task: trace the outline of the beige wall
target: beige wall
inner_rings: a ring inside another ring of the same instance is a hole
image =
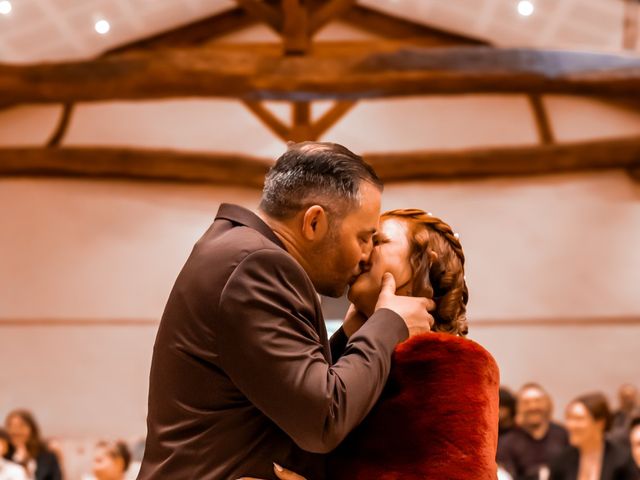
[[[211,221],[220,202],[229,201],[255,208],[259,192],[203,186],[71,180],[7,179],[0,181],[0,266],[0,404],[0,414],[22,404],[36,410],[49,434],[69,436],[130,436],[143,433],[149,360],[157,321],[176,275],[194,243]],[[488,348],[500,362],[504,383],[514,387],[530,379],[547,384],[560,406],[581,391],[602,388],[610,394],[621,381],[638,381],[640,369],[632,359],[640,342],[640,325],[588,323],[603,317],[640,318],[640,252],[640,188],[623,173],[612,173],[450,183],[419,183],[387,186],[383,209],[412,206],[426,209],[448,220],[460,234],[468,259],[467,277],[471,291],[470,312],[472,336]],[[556,326],[546,322],[557,319],[578,322]],[[544,322],[531,325],[531,319]]]
[[[16,405],[34,408],[48,434],[70,436],[130,436],[144,433],[148,366],[156,324],[174,280],[192,245],[212,220],[221,201],[232,201],[254,209],[259,192],[217,187],[107,181],[0,179],[0,417]],[[468,257],[472,335],[494,353],[500,364],[504,382],[513,387],[533,379],[548,385],[560,405],[584,389],[603,388],[610,394],[621,381],[640,381],[640,370],[631,359],[640,344],[639,324],[532,324],[527,320],[640,319],[640,187],[621,172],[518,179],[391,185],[386,190],[383,208],[420,207],[446,218],[460,234]],[[535,124],[525,96],[480,95],[455,97],[410,98],[361,102],[323,138],[343,143],[358,152],[425,149],[455,149],[499,145],[530,145],[537,142]],[[237,101],[177,99],[162,102],[77,104],[64,145],[114,145],[206,151],[241,152],[275,159],[284,145]],[[544,98],[557,139],[567,141],[640,134],[640,113],[591,99],[551,96]],[[0,145],[42,145],[54,129],[61,109],[56,106],[27,106],[0,111]],[[360,38],[361,34],[339,25],[322,32],[328,39]],[[270,36],[264,27],[233,36],[228,41],[261,40]],[[285,104],[269,104],[284,122],[290,114]],[[322,102],[313,107],[316,117],[329,105]]]

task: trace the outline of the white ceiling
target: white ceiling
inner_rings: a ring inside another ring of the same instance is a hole
[[[107,49],[197,20],[225,10],[236,5],[232,0],[10,0],[13,8],[9,15],[0,15],[0,61],[12,63],[51,61],[92,57]],[[622,46],[624,4],[622,0],[532,0],[536,11],[529,17],[522,17],[517,12],[518,0],[360,0],[360,4],[432,26],[487,39],[496,45],[548,47],[606,50],[620,50]],[[106,35],[96,34],[93,24],[100,19],[108,19],[112,30]]]

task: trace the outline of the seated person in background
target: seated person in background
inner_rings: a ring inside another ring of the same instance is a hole
[[[516,426],[515,422],[516,410],[516,398],[508,388],[501,386],[499,390],[499,438],[510,431]]]
[[[17,409],[9,413],[6,418],[5,425],[11,440],[11,446],[8,458],[24,466],[29,477],[39,480],[62,480],[62,475],[58,459],[54,453],[50,451],[40,437],[40,430],[34,417],[29,411]]]
[[[611,428],[607,436],[608,439],[628,448],[629,446],[629,439],[630,425],[631,421],[636,415],[640,414],[640,403],[638,400],[638,390],[634,385],[628,384],[624,384],[619,389],[618,393],[619,405],[619,409],[613,412]]]
[[[631,422],[629,438],[631,449],[631,454],[637,469],[640,473],[640,416],[634,417]]]
[[[0,428],[0,480],[27,480],[25,469],[21,466],[5,458],[9,451],[10,442],[10,438],[8,434],[5,430]]]
[[[552,409],[552,403],[548,394],[540,385],[533,383],[525,384],[517,393],[516,410],[516,419],[517,427],[499,438],[497,460],[500,465],[508,471],[515,480],[537,480],[547,472],[549,461],[563,450],[568,444],[568,437],[565,429],[551,421]]]
[[[131,461],[131,455],[128,446],[123,441],[112,442],[102,441],[97,444],[94,456],[92,471],[94,480],[124,480]]]
[[[637,388],[631,384],[623,384],[618,391],[619,409],[613,412],[612,423],[612,429],[614,428],[628,426],[634,413],[640,406]]]
[[[571,402],[566,409],[566,424],[569,434],[570,445],[558,456],[551,463],[549,480],[639,480],[640,477],[627,449],[605,440],[605,433],[611,425],[611,415],[606,398],[602,393],[593,393],[580,396]]]

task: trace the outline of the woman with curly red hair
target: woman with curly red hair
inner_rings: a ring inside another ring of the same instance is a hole
[[[349,299],[361,314],[359,320],[364,321],[374,310],[385,271],[394,275],[398,295],[430,298],[436,302],[436,310],[432,312],[435,322],[432,331],[449,333],[460,336],[466,336],[468,332],[466,316],[466,307],[468,300],[468,292],[464,272],[465,256],[458,236],[446,222],[421,210],[413,209],[402,209],[385,212],[381,217],[380,228],[375,240],[376,247],[372,255],[370,270],[360,276],[350,289]]]

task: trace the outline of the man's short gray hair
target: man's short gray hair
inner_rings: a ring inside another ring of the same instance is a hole
[[[315,204],[321,205],[332,214],[339,216],[344,215],[346,209],[359,204],[360,198],[360,184],[367,181],[382,190],[382,183],[371,166],[365,163],[362,158],[340,144],[321,142],[290,143],[288,150],[279,158],[266,176],[260,209],[270,216],[281,220],[290,218],[303,209]]]

